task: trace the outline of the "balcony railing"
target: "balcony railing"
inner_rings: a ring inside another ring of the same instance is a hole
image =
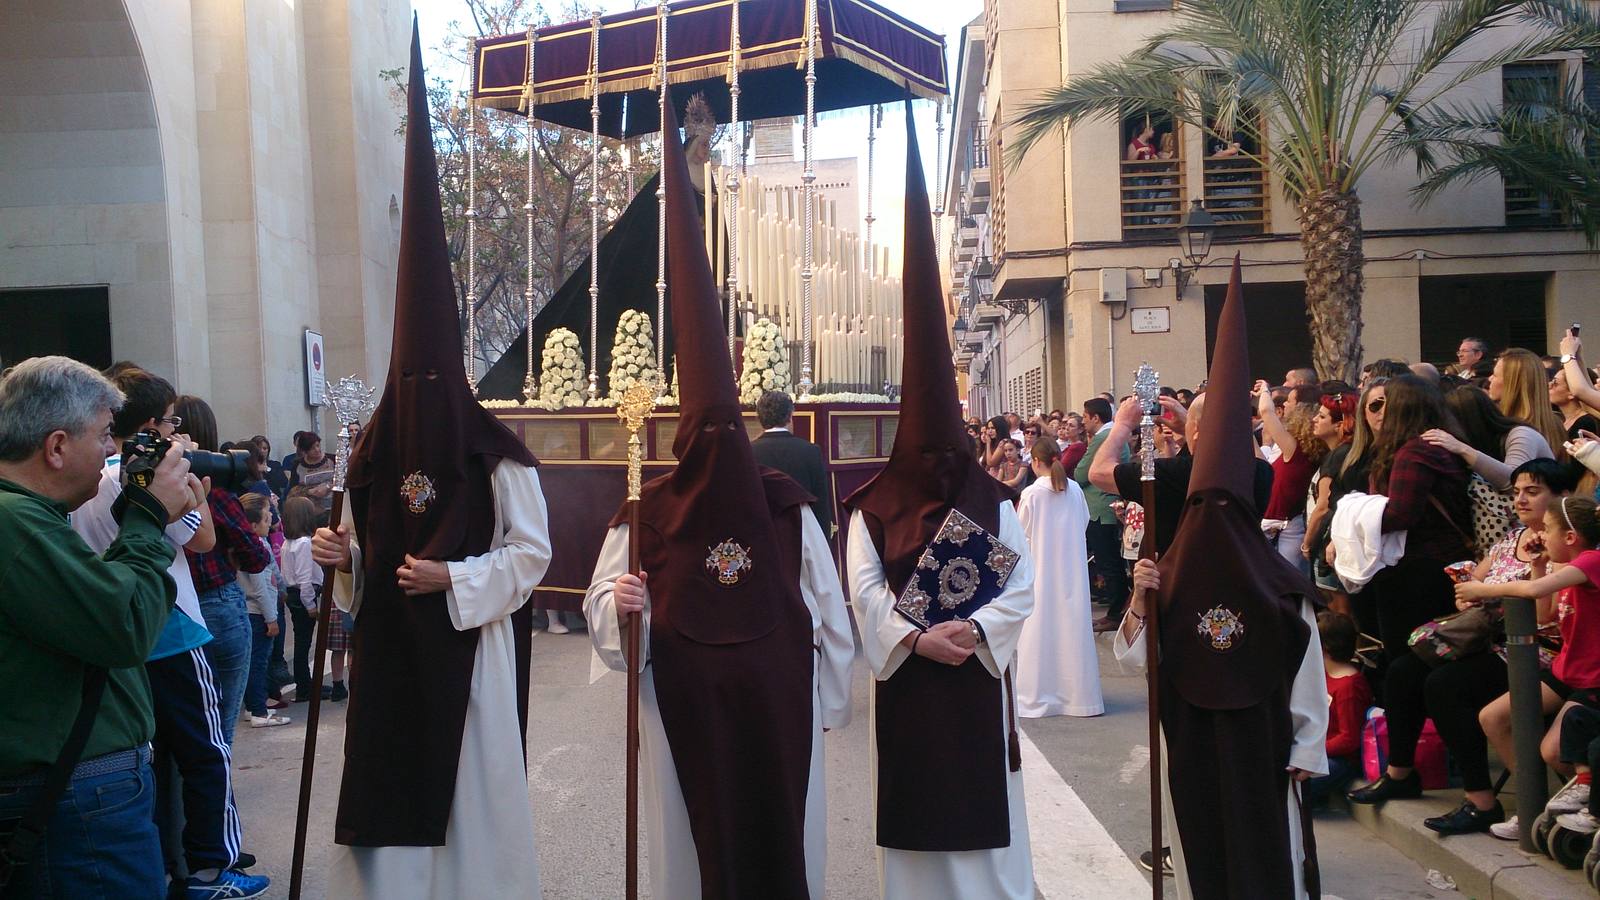
[[[971,127],[968,143],[969,168],[976,170],[989,168],[990,162],[990,149],[988,139],[988,128],[986,123],[977,123]]]
[[[1124,238],[1154,237],[1175,228],[1182,214],[1184,191],[1184,179],[1181,160],[1175,159],[1121,161],[1121,223]]]
[[[1203,205],[1218,221],[1218,236],[1261,234],[1267,231],[1269,204],[1268,178],[1263,166],[1255,160],[1242,157],[1211,158],[1203,160]]]
[[[1512,182],[1506,184],[1504,189],[1505,219],[1507,227],[1522,228],[1543,228],[1560,227],[1565,224],[1561,214],[1546,196],[1540,195],[1529,186]]]

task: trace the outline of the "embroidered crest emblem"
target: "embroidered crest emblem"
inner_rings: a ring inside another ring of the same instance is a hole
[[[1197,630],[1201,638],[1209,643],[1211,650],[1218,652],[1227,652],[1233,649],[1245,633],[1245,627],[1238,615],[1232,611],[1220,605],[1200,614]]]
[[[705,563],[706,570],[724,585],[733,585],[738,583],[746,572],[752,569],[753,563],[747,550],[729,538],[711,548]]]
[[[411,513],[419,515],[425,512],[429,505],[437,496],[432,481],[425,475],[419,471],[406,476],[402,481],[400,488],[401,496],[406,500],[408,508]]]
[[[939,603],[946,609],[955,609],[972,598],[977,592],[980,582],[980,574],[976,565],[970,560],[963,558],[956,558],[947,563],[940,572],[939,581]]]

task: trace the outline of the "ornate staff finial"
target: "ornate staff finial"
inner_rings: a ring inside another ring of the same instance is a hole
[[[339,423],[339,430],[335,460],[334,490],[343,491],[348,468],[349,452],[354,434],[362,421],[372,414],[376,406],[373,396],[376,388],[367,386],[359,377],[353,375],[340,378],[325,394]]]
[[[617,417],[629,432],[628,447],[628,500],[639,500],[642,489],[642,444],[640,433],[647,417],[655,405],[661,389],[655,379],[647,379],[635,383],[624,391],[616,410]]]
[[[1159,408],[1159,376],[1156,370],[1146,362],[1141,364],[1135,374],[1133,393],[1140,403],[1143,413],[1140,424],[1141,444],[1141,480],[1154,480],[1154,463],[1155,459],[1154,438],[1155,425],[1153,415]]]

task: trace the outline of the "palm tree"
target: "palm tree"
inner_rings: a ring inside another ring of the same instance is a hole
[[[1007,159],[1014,166],[1029,148],[1055,129],[1158,110],[1225,142],[1242,133],[1247,155],[1274,175],[1298,210],[1305,271],[1305,293],[1315,365],[1322,376],[1355,381],[1361,364],[1363,268],[1360,180],[1374,165],[1411,157],[1419,169],[1412,201],[1422,205],[1447,186],[1495,176],[1530,189],[1585,232],[1592,247],[1600,233],[1600,170],[1589,156],[1600,130],[1576,82],[1509,104],[1460,103],[1451,98],[1452,89],[1510,64],[1600,48],[1600,25],[1576,0],[1182,0],[1168,25],[1122,59],[1102,65],[1047,92],[1012,121],[1023,128]]]

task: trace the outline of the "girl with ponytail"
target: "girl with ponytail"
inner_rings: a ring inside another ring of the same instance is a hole
[[[1034,610],[1023,626],[1018,645],[1016,691],[1018,714],[1025,717],[1069,716],[1097,716],[1104,712],[1090,607],[1085,536],[1089,513],[1082,491],[1063,466],[1059,446],[1053,438],[1045,436],[1032,445],[1031,467],[1037,479],[1023,491],[1017,511],[1035,563]]]

